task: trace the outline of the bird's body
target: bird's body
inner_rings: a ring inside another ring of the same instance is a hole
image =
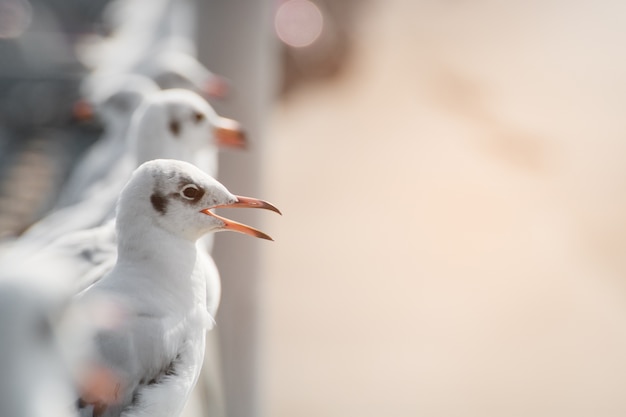
[[[47,253],[51,256],[60,259],[65,259],[72,267],[68,274],[73,283],[75,293],[81,292],[99,280],[113,269],[117,258],[117,241],[114,218],[101,226],[75,232],[62,236],[40,250]]]
[[[94,295],[107,297],[119,304],[128,318],[121,327],[100,334],[98,340],[100,353],[105,359],[104,364],[122,379],[124,396],[102,416],[115,415],[137,415],[136,410],[143,410],[148,415],[175,415],[180,412],[198,378],[204,353],[205,330],[212,328],[212,320],[208,315],[206,307],[206,282],[199,264],[195,243],[173,237],[164,232],[142,225],[140,229],[146,231],[138,245],[146,246],[144,239],[158,239],[159,244],[148,249],[136,251],[131,245],[126,247],[113,270],[103,279],[94,284],[83,296],[83,301]],[[158,409],[150,409],[149,404],[159,403]],[[172,389],[179,393],[173,395],[167,394]]]

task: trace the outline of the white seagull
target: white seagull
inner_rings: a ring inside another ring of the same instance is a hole
[[[94,111],[101,120],[105,129],[103,136],[87,150],[73,169],[69,177],[65,182],[53,209],[57,210],[64,207],[70,206],[88,198],[89,194],[99,192],[98,183],[113,170],[128,148],[127,143],[128,131],[133,113],[149,95],[159,91],[158,85],[148,78],[137,74],[129,74],[115,77],[111,80],[100,80],[100,91],[95,92],[95,97],[91,100]]]
[[[78,303],[87,303],[93,298],[107,297],[123,307],[126,319],[122,326],[99,332],[95,340],[98,354],[94,360],[112,373],[114,381],[103,398],[91,396],[81,400],[82,415],[135,417],[139,416],[172,417],[179,415],[198,378],[204,356],[205,330],[213,327],[213,320],[206,311],[206,283],[197,245],[198,239],[209,233],[226,230],[241,232],[252,236],[272,240],[269,236],[253,228],[216,215],[210,210],[220,207],[238,207],[261,208],[279,212],[273,205],[257,199],[235,196],[216,180],[187,162],[171,160],[153,160],[145,163],[137,169],[120,195],[116,220],[118,255],[116,265],[110,273],[79,296]]]

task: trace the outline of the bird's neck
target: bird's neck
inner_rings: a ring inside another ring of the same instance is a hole
[[[167,231],[150,224],[150,220],[145,217],[139,217],[131,223],[125,222],[117,226],[118,242],[118,259],[117,264],[133,270],[137,279],[149,279],[153,285],[158,285],[165,289],[173,291],[182,291],[194,278],[194,270],[197,260],[196,242],[176,236]]]
[[[125,136],[127,135],[130,123],[130,120],[111,120],[108,124],[106,130],[106,135],[113,140],[122,142],[126,142],[127,137]]]
[[[203,149],[197,151],[193,153],[187,161],[193,164],[206,173],[213,177],[217,177],[218,157],[218,153],[216,148],[207,146]]]

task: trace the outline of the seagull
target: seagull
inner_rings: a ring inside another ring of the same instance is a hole
[[[91,186],[89,190],[82,189],[77,191],[88,193],[88,198],[77,203],[53,212],[30,227],[18,240],[17,245],[21,242],[42,247],[69,233],[101,226],[113,217],[117,195],[132,172],[140,164],[148,160],[163,158],[178,159],[194,163],[214,177],[217,170],[217,146],[240,148],[245,146],[245,135],[240,125],[235,121],[218,115],[205,99],[190,91],[181,89],[159,90],[145,98],[141,106],[133,114],[127,140],[128,150],[101,180]]]
[[[149,95],[158,91],[159,87],[150,78],[135,74],[128,74],[100,83],[105,84],[97,94],[92,105],[105,127],[105,133],[97,142],[88,149],[74,168],[70,176],[66,181],[53,209],[54,210],[73,205],[85,199],[92,192],[99,192],[91,187],[105,177],[118,160],[122,158],[127,148],[126,141],[128,130],[133,113]]]
[[[92,297],[107,297],[123,307],[125,318],[123,325],[97,334],[94,340],[97,348],[96,362],[115,376],[105,399],[95,396],[81,397],[81,415],[110,416],[179,416],[197,380],[203,361],[206,331],[213,327],[214,320],[206,311],[206,282],[196,242],[206,234],[226,230],[235,231],[264,239],[273,240],[267,234],[213,213],[213,209],[221,207],[262,208],[280,213],[278,209],[265,201],[231,194],[224,186],[195,166],[183,161],[159,159],[144,163],[134,173],[119,197],[116,221],[118,253],[117,262],[110,273],[79,295],[76,303],[89,303]]]

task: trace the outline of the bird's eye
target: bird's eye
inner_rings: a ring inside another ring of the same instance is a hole
[[[201,113],[197,112],[196,111],[193,115],[193,119],[195,123],[199,123],[203,121],[205,119],[205,115]]]
[[[181,192],[182,196],[185,198],[192,200],[196,198],[199,194],[200,191],[197,186],[193,185],[186,185]]]

